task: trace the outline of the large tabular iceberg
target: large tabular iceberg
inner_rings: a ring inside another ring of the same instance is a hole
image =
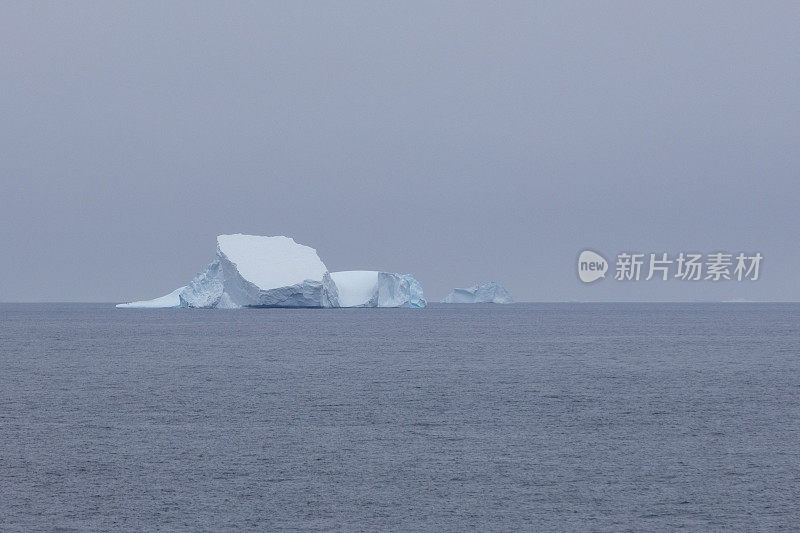
[[[162,308],[173,307],[196,308],[287,307],[407,307],[418,308],[426,306],[421,284],[409,274],[398,274],[374,271],[353,271],[330,273],[313,248],[296,243],[293,239],[281,236],[271,237],[237,234],[218,236],[216,259],[186,286],[154,300],[121,304],[116,307],[139,308]]]
[[[400,307],[421,308],[428,305],[423,296],[422,287],[416,279],[409,274],[399,274],[376,271],[343,271],[330,273],[338,294],[338,303],[340,307]]]
[[[180,307],[205,308],[282,307],[337,307],[338,303],[336,292],[326,268],[314,249],[297,243],[291,238],[281,236],[269,237],[237,234],[233,235],[222,235],[217,238],[217,257],[204,272],[198,274],[180,294]]]
[[[455,288],[441,303],[494,303],[503,304],[514,303],[511,294],[503,287],[493,281],[488,283],[467,288]]]

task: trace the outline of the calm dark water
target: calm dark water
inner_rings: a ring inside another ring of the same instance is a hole
[[[0,304],[0,519],[3,530],[371,530],[530,530],[795,529],[800,523],[800,305],[587,304],[486,306],[434,306],[424,310],[118,310],[108,305],[48,305]]]

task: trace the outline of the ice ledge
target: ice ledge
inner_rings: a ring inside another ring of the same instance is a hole
[[[181,287],[168,294],[151,300],[138,301],[126,303],[117,304],[116,308],[148,308],[152,309],[157,308],[173,308],[180,307],[181,302],[179,296],[186,287]]]

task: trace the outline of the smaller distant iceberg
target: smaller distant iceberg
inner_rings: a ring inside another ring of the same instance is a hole
[[[176,308],[181,306],[180,294],[186,287],[185,286],[179,288],[168,294],[151,300],[138,301],[126,303],[117,304],[116,308],[142,308],[147,309],[170,308]]]
[[[507,304],[514,303],[510,293],[502,286],[495,282],[490,282],[481,285],[477,285],[469,288],[455,288],[441,303],[456,303],[460,304],[487,303]]]
[[[428,304],[424,298],[422,288],[418,281],[411,274],[400,274],[377,271],[343,271],[330,273],[338,298],[338,307],[387,307],[424,308]]]

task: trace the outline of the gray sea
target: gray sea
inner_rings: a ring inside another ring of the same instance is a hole
[[[800,304],[595,304],[435,305],[423,310],[390,309],[122,310],[103,304],[1,304],[0,309],[0,528],[4,531],[219,531],[234,530],[459,531],[792,530],[800,527]]]

